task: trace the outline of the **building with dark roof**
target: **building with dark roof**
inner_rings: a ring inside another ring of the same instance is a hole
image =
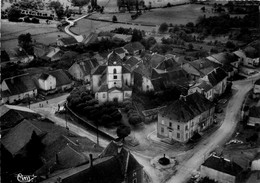
[[[23,100],[25,98],[29,98],[34,97],[36,96],[38,92],[37,87],[29,74],[22,74],[24,75],[20,75],[9,78],[4,79],[2,82],[1,99],[1,103],[13,103],[17,101]]]
[[[108,101],[114,101],[121,102],[126,99],[130,98],[132,94],[132,90],[131,88],[132,84],[133,84],[131,71],[125,66],[124,65],[122,60],[118,54],[114,51],[107,55],[107,60],[106,64],[98,67],[93,71],[92,78],[92,89],[95,94],[96,99],[100,102],[102,103]]]
[[[213,86],[208,82],[207,81],[199,80],[199,81],[190,87],[188,91],[188,94],[191,94],[197,92],[203,94],[208,100],[212,101],[214,98],[213,94],[214,94],[213,90]]]
[[[47,74],[51,75],[56,78],[56,86],[57,90],[61,90],[64,91],[72,88],[74,83],[68,76],[66,72],[64,70],[60,69],[52,71],[51,71]]]
[[[252,126],[260,126],[260,106],[254,106],[250,108],[248,118],[249,116],[248,121],[247,125]]]
[[[138,55],[138,54],[140,55],[145,49],[145,47],[139,42],[133,42],[126,44],[124,47],[130,55]]]
[[[82,183],[87,183],[85,182],[94,183],[102,183],[100,182],[109,183],[143,183],[143,166],[139,164],[132,154],[123,147],[122,145],[112,141],[101,154],[98,158],[93,159],[91,154],[90,157],[90,163],[77,168],[73,172],[69,170],[59,176],[62,183],[75,183],[73,182]],[[50,183],[53,183],[57,180],[58,176],[47,181]]]
[[[87,84],[90,83],[91,79],[91,74],[99,65],[99,64],[96,59],[87,59],[83,61],[76,61],[68,70],[71,76],[77,80],[83,81]]]
[[[61,38],[57,40],[57,45],[62,47],[66,47],[76,45],[78,44],[77,40],[73,37],[67,37],[65,38]]]
[[[200,170],[200,172],[202,177],[208,177],[218,182],[229,183],[235,183],[239,177],[239,176],[243,170],[238,164],[222,157],[218,157],[218,156],[213,155],[206,159],[205,162],[201,165]]]
[[[122,60],[128,53],[128,51],[123,47],[118,47],[120,48],[115,48],[114,50],[120,57]]]
[[[213,124],[213,117],[215,108],[214,105],[201,94],[196,92],[192,94],[185,96],[180,95],[180,98],[159,112],[158,116],[157,129],[157,135],[159,138],[178,141],[181,142],[187,142],[196,133],[198,133],[207,128]]]

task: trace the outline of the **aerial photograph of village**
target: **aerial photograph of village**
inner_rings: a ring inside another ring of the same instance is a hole
[[[5,183],[195,183],[260,183],[260,0],[1,0],[1,22],[0,103],[0,139],[1,145],[0,158],[0,182]]]

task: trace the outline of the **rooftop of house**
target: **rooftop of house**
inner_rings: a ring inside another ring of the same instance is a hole
[[[206,75],[211,72],[216,68],[220,66],[219,65],[208,60],[209,59],[203,58],[205,59],[200,59],[189,62],[189,64],[193,66],[196,69],[203,75],[205,76]]]
[[[208,77],[209,82],[212,86],[216,86],[219,82],[223,81],[227,76],[226,72],[221,68],[218,68],[216,69],[207,75]]]
[[[42,73],[39,78],[39,79],[43,80],[46,80],[50,75],[46,73]]]
[[[202,165],[203,166],[216,170],[220,172],[222,172],[236,177],[237,176],[241,173],[243,169],[238,165],[236,163],[224,158],[213,155],[209,157]]]
[[[25,112],[36,114],[36,112],[26,107],[14,105],[10,105],[4,104],[5,105],[1,105],[0,108],[0,117],[1,117],[10,110],[15,110]]]
[[[122,60],[118,54],[114,51],[112,52],[108,55],[107,62],[110,67],[111,65],[114,66],[122,65]]]
[[[85,76],[88,75],[90,75],[93,69],[95,69],[99,64],[96,59],[89,59],[82,61],[78,61],[74,63],[72,67],[76,65],[78,65],[78,66],[82,72],[83,72]]]
[[[59,39],[61,41],[66,45],[70,45],[77,44],[78,43],[76,39],[73,37],[67,37]]]
[[[246,56],[250,58],[256,58],[258,54],[257,55],[257,51],[254,47],[250,46],[247,46],[244,50]]]
[[[9,131],[6,135],[2,137],[2,143],[7,150],[13,155],[17,154],[30,140],[32,135],[33,131],[38,135],[43,135],[44,132],[36,126],[29,121],[25,119]]]
[[[139,42],[132,42],[127,44],[123,47],[130,53],[137,51],[144,50],[145,49],[143,45]]]
[[[213,107],[213,104],[203,96],[203,95],[196,92],[187,96],[181,96],[180,99],[179,99],[175,101],[160,112],[163,117],[168,117],[166,118],[174,119],[180,122],[187,122],[200,114],[208,110]]]
[[[107,67],[106,65],[101,65],[99,66],[94,70],[92,74],[95,75],[102,75],[105,71]]]
[[[23,120],[26,119],[30,119],[35,118],[41,116],[35,113],[36,112],[31,112],[19,110],[13,109],[9,109],[9,110],[2,115],[2,113],[0,119],[1,123],[0,124],[1,130],[3,130],[8,129],[13,127]],[[1,107],[0,111],[2,109]]]
[[[132,69],[134,67],[140,62],[141,62],[141,60],[133,56],[129,57],[124,63],[124,65],[125,65],[130,68]]]
[[[28,73],[26,74],[20,75],[9,78],[4,79],[3,82],[5,82],[9,90],[8,95],[9,96],[15,95],[19,94],[24,93],[35,90],[36,88],[36,86],[34,82],[31,78],[31,77]],[[2,92],[2,97],[6,97],[8,96],[4,96]]]
[[[157,68],[159,64],[163,62],[165,60],[165,56],[155,53],[156,54],[152,54],[151,58],[145,62],[144,63],[152,67],[153,68]]]
[[[246,56],[244,51],[242,50],[239,50],[232,52],[239,57],[241,58],[245,58]]]
[[[47,74],[49,74],[56,78],[56,85],[57,87],[69,84],[73,83],[72,82],[70,78],[68,76],[62,69],[58,69],[58,70],[51,71]]]
[[[148,67],[146,67],[143,63],[139,63],[141,64],[138,64],[136,68],[134,69],[134,73],[136,73],[140,74],[140,75],[145,77],[151,79],[152,75],[152,69]]]
[[[15,57],[21,58],[28,57],[28,55],[25,51],[25,50],[20,47],[17,47],[11,50],[7,50],[7,52],[10,58]]]
[[[190,88],[192,88],[197,87],[206,92],[207,92],[213,88],[211,84],[209,82],[205,81],[201,80],[203,81],[200,81]]]
[[[260,106],[253,106],[252,108],[251,106],[249,113],[249,117],[260,118]]]
[[[212,57],[222,64],[227,65],[225,64],[230,64],[234,62],[238,61],[238,56],[236,54],[227,52],[221,52],[223,53],[219,53],[211,55],[211,57]]]
[[[174,58],[169,58],[167,59],[166,59],[159,64],[156,68],[157,69],[162,70],[169,71],[173,70],[178,69],[180,68],[180,64],[177,63]]]

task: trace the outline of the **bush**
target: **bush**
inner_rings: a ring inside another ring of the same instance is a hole
[[[134,125],[134,126],[141,123],[142,122],[142,118],[139,116],[130,116],[129,119],[129,124]]]
[[[226,48],[233,49],[236,47],[234,43],[230,41],[227,41],[226,44]]]
[[[34,23],[39,24],[40,23],[39,19],[34,17],[35,18],[32,18],[31,22]]]
[[[31,23],[31,19],[27,16],[25,17],[24,18],[24,22],[29,23]]]
[[[116,16],[114,15],[112,18],[112,22],[114,22],[114,23],[118,21]]]
[[[164,23],[161,24],[159,28],[159,32],[162,33],[164,33],[168,31],[168,24],[164,22]]]
[[[14,7],[10,9],[7,16],[8,16],[8,20],[10,21],[17,22],[20,17],[21,13],[21,12],[18,8]]]

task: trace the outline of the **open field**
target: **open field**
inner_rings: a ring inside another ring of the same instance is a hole
[[[64,37],[68,37],[68,35],[58,30],[55,23],[48,25],[44,24],[18,23],[9,22],[5,20],[2,20],[1,23],[1,40],[2,46],[1,44],[2,49],[12,49],[16,47],[18,43],[17,39],[20,34],[24,34],[29,33],[32,35],[32,39],[37,41],[38,42],[48,45],[48,44],[55,43],[58,36],[59,35]]]
[[[169,8],[165,8],[153,9],[150,11],[148,11],[137,18],[137,19],[133,20],[131,19],[131,15],[128,13],[119,13],[115,14],[117,17],[118,21],[122,21],[135,23],[152,24],[156,24],[158,25],[164,22],[175,24],[185,24],[189,22],[193,22],[195,23],[198,17],[203,15],[210,16],[217,15],[212,13],[211,12],[211,6],[203,5],[191,4],[187,4],[185,5],[177,6]],[[112,20],[112,18],[113,14],[108,14],[104,13],[106,14],[96,14],[91,17],[93,18],[111,20]],[[200,10],[202,6],[206,6],[206,13],[204,13]]]

